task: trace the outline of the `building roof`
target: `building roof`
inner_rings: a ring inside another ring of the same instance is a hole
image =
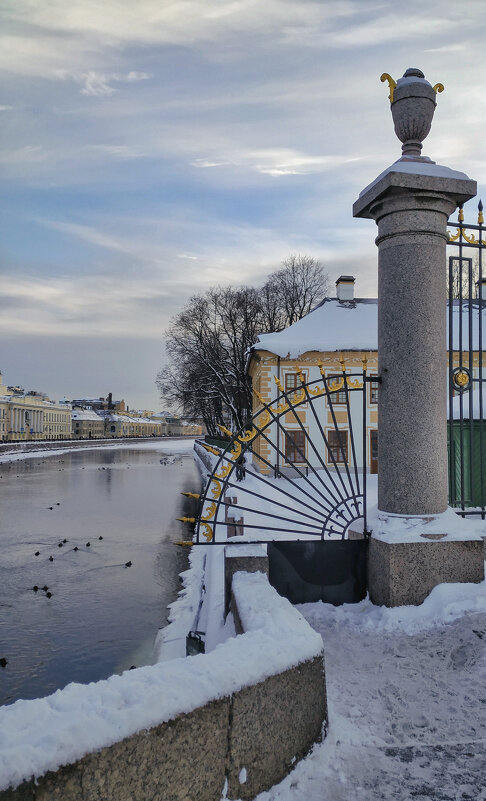
[[[91,410],[87,410],[77,409],[73,410],[72,417],[73,421],[79,420],[80,421],[97,421],[103,423],[104,421],[102,417]]]
[[[267,350],[283,358],[296,358],[308,351],[368,350],[377,350],[377,299],[360,299],[339,302],[336,298],[326,298],[313,311],[297,322],[280,332],[264,334],[260,334],[253,350]]]
[[[252,350],[266,350],[283,358],[295,359],[307,352],[319,351],[377,350],[378,299],[374,298],[357,299],[350,301],[339,301],[335,298],[326,298],[305,317],[280,332],[260,334]],[[477,299],[471,302],[455,300],[452,307],[454,340],[452,349],[459,350],[459,320],[462,312],[462,350],[469,349],[469,318],[471,314],[472,330],[472,348],[478,350],[479,340],[479,313],[480,303]],[[486,335],[486,302],[482,301],[482,313],[483,329]],[[447,330],[446,347],[449,347],[448,334],[449,316],[447,312]]]

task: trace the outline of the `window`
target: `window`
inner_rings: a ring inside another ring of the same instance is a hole
[[[293,389],[297,389],[299,385],[299,378],[297,373],[285,373],[285,391],[288,392]],[[293,400],[294,396],[293,393],[289,395],[289,400]]]
[[[343,389],[334,392],[330,392],[330,400],[333,405],[339,405],[346,404],[347,401],[346,396],[346,391],[343,384]],[[327,384],[329,389],[330,389],[329,385],[333,385],[343,379],[343,375],[341,374],[327,376]]]
[[[298,430],[285,430],[285,458],[287,462],[301,463],[305,461],[305,432],[300,429]]]
[[[348,461],[348,431],[344,430],[338,431],[334,429],[327,432],[328,446],[327,459],[328,463],[343,463]]]
[[[371,381],[370,384],[370,405],[376,405],[378,402],[379,381]],[[370,377],[373,378],[373,376]]]

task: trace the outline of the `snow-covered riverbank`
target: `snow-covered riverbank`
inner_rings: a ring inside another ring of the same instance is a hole
[[[42,458],[60,455],[81,450],[95,450],[106,449],[113,450],[128,449],[132,450],[136,449],[170,451],[172,453],[186,453],[192,451],[194,446],[194,438],[180,438],[176,437],[152,440],[138,439],[101,440],[96,442],[82,441],[67,442],[62,446],[50,443],[39,442],[38,446],[28,450],[19,449],[0,451],[0,463],[11,462],[31,458]]]

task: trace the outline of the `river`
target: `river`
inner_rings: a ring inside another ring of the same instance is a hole
[[[187,553],[173,542],[187,536],[187,527],[174,519],[193,510],[193,502],[179,494],[184,491],[200,491],[200,477],[192,455],[193,441],[169,440],[112,446],[18,459],[0,464],[0,658],[7,659],[7,667],[0,667],[0,704],[43,696],[73,681],[86,683],[155,661],[154,642],[158,629],[167,624],[168,606],[175,598],[180,587],[179,574],[186,567]]]

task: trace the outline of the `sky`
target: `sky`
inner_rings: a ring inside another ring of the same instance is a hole
[[[2,218],[0,231],[1,369],[5,383],[46,392],[51,398],[115,395],[133,408],[163,409],[155,384],[156,373],[165,367],[164,334],[170,319],[197,293],[215,285],[261,284],[292,252],[310,255],[323,261],[332,283],[341,273],[355,275],[357,296],[376,296],[376,229],[373,221],[352,219],[352,205],[361,190],[400,155],[400,144],[393,131],[386,85],[378,80],[384,71],[399,79],[408,67],[420,67],[431,82],[445,85],[423,153],[476,179],[486,203],[486,96],[484,92],[486,9],[484,0],[383,2],[358,0],[3,0],[0,6],[0,149]],[[469,203],[466,221],[476,222],[476,200]]]

